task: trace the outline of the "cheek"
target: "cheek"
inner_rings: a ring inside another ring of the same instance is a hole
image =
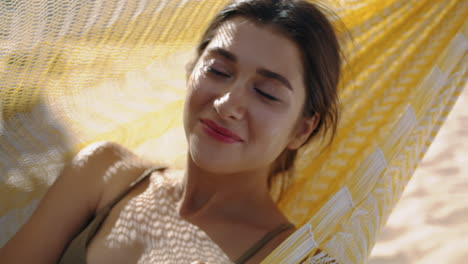
[[[253,161],[257,164],[263,166],[270,166],[286,148],[289,142],[290,122],[284,117],[280,117],[276,114],[271,114],[269,115],[263,115],[264,118],[256,119],[255,125],[251,128],[254,137],[255,143],[251,144],[253,151],[246,156],[248,159]]]
[[[287,144],[292,130],[292,122],[287,114],[283,112],[279,113],[274,112],[264,110],[266,111],[258,111],[254,122],[254,128],[252,133],[255,133],[255,138],[259,140],[265,144],[267,148],[274,152],[281,152]]]
[[[199,116],[201,111],[202,111],[204,106],[205,108],[216,95],[212,93],[213,89],[210,84],[206,79],[201,71],[193,73],[187,84],[187,93],[185,102],[184,107],[184,119],[186,122]]]
[[[196,68],[190,77],[187,83],[187,92],[186,101],[194,100],[193,99],[193,98],[201,87],[202,73]]]
[[[184,103],[184,114],[183,119],[184,117],[184,122],[185,130],[189,129],[190,126],[191,128],[191,122],[192,116],[194,112],[194,108],[196,108],[196,98],[197,92],[199,85],[199,78],[196,77],[198,76],[193,76],[197,73],[193,73],[187,82],[187,91]]]

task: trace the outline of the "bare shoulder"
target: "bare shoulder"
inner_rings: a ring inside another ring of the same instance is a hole
[[[89,177],[92,179],[85,179],[100,188],[100,197],[96,204],[95,211],[98,211],[116,198],[121,193],[127,189],[131,183],[135,180],[147,169],[156,165],[144,159],[128,149],[117,143],[108,141],[103,141],[90,144],[81,150],[74,158],[70,164],[72,170],[74,174],[78,174],[82,177]]]
[[[15,235],[1,250],[0,263],[55,263],[66,245],[78,232],[84,228],[86,223],[96,212],[103,205],[113,198],[150,165],[129,150],[115,143],[109,142],[98,142],[89,145],[82,149],[62,171],[42,199],[34,213]],[[48,240],[42,244],[38,241],[43,241],[45,236]]]
[[[128,149],[117,143],[109,141],[101,141],[92,143],[82,149],[77,153],[73,159],[70,164],[72,169],[76,170],[87,169],[90,167],[96,168],[97,167],[105,167],[110,164],[117,160],[132,159],[137,160],[138,158],[135,154]]]

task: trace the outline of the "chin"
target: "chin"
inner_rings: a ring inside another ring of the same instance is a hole
[[[200,169],[204,171],[216,174],[232,174],[240,172],[240,168],[245,169],[245,164],[241,164],[232,159],[232,156],[227,155],[223,155],[218,152],[208,151],[198,152],[191,149],[188,153],[188,159],[196,166]]]
[[[227,161],[219,157],[219,156],[215,159],[211,157],[204,155],[197,155],[196,153],[190,152],[189,154],[192,162],[203,171],[208,171],[212,173],[222,174],[231,173],[235,172],[231,167],[229,163],[233,161]]]

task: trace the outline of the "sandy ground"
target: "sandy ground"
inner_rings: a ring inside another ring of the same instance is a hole
[[[447,264],[468,264],[468,87],[466,87],[447,118],[446,122],[442,127],[407,187],[401,199],[395,208],[380,236],[378,241],[373,250],[368,263],[373,264],[407,263],[416,264],[442,263]]]

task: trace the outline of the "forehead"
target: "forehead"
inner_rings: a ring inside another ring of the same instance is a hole
[[[219,47],[227,50],[235,55],[238,59],[238,63],[246,66],[261,67],[286,75],[292,81],[302,81],[303,69],[300,50],[294,42],[270,26],[255,23],[248,19],[243,17],[236,17],[223,23],[218,29],[214,37],[208,46],[206,50],[214,49]]]

